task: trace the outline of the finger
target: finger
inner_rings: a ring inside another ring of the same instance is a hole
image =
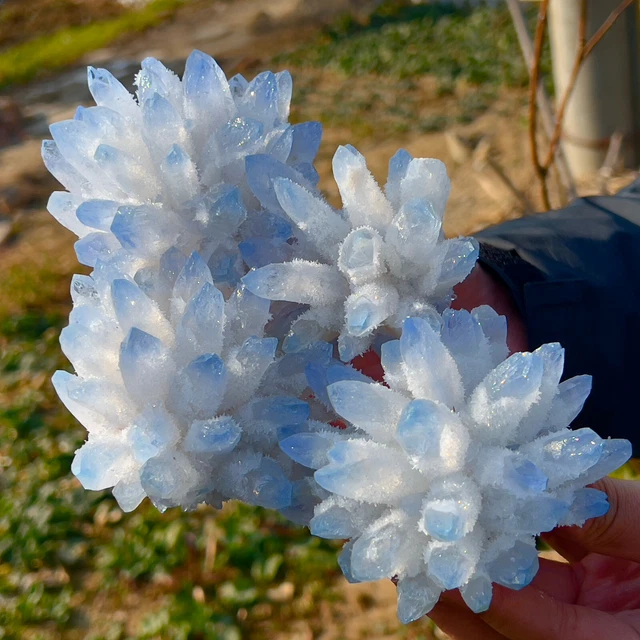
[[[540,558],[540,568],[532,583],[533,587],[565,603],[574,604],[577,600],[580,590],[580,585],[579,576],[577,572],[579,570],[566,563],[558,562],[550,560],[544,558]]]
[[[576,605],[564,603],[544,592],[531,586],[519,591],[514,591],[495,585],[492,603],[488,611],[479,615],[490,627],[510,640],[566,640],[570,639],[591,640],[601,640],[605,638],[616,638],[616,640],[637,640],[637,637],[627,624],[604,612]]]
[[[446,599],[442,599],[427,616],[434,621],[438,627],[454,640],[507,640],[504,636],[493,629],[467,608],[461,598],[459,602]]]
[[[637,541],[640,528],[640,482],[633,480],[620,480],[606,477],[592,486],[607,493],[611,507],[606,515],[588,520],[583,527],[562,527],[555,530],[550,538],[552,545],[570,561],[578,561],[588,553],[593,552],[640,562],[640,546]]]
[[[561,527],[551,531],[541,534],[542,539],[569,562],[574,563],[580,562],[588,553],[586,549],[577,541],[575,540],[574,527]]]

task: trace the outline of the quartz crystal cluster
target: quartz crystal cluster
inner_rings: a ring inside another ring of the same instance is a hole
[[[147,494],[160,509],[178,505],[188,509],[203,501],[216,504],[230,497],[288,512],[302,509],[302,496],[312,488],[306,473],[279,451],[278,437],[310,418],[308,403],[287,394],[287,385],[266,382],[272,367],[284,367],[293,376],[304,371],[305,360],[276,362],[277,336],[265,336],[265,326],[271,317],[269,301],[257,298],[238,282],[250,267],[295,256],[298,246],[292,225],[280,214],[262,209],[255,196],[270,173],[287,176],[312,189],[318,178],[312,164],[320,142],[321,128],[317,122],[291,126],[287,121],[292,84],[289,73],[262,73],[249,83],[240,75],[228,81],[213,59],[197,50],[189,57],[182,81],[155,59],[146,59],[137,78],[137,100],[107,70],[88,69],[89,88],[98,106],[78,109],[74,119],[50,126],[53,140],[43,142],[44,163],[67,190],[51,195],[48,211],[80,238],[74,245],[80,262],[94,269],[91,276],[75,276],[72,286],[74,306],[69,325],[61,335],[62,348],[74,366],[76,375],[58,371],[53,380],[61,399],[89,431],[88,441],[76,454],[72,469],[87,489],[111,488],[123,509],[133,510]],[[330,345],[314,349],[315,359],[330,358]]]
[[[538,569],[534,535],[560,524],[580,524],[607,511],[606,495],[585,486],[621,465],[631,455],[629,442],[600,439],[591,429],[568,430],[590,390],[586,375],[561,382],[564,354],[559,344],[544,345],[532,353],[507,354],[505,320],[487,306],[470,312],[450,310],[454,286],[467,276],[477,260],[477,243],[470,238],[445,239],[441,226],[450,185],[443,163],[399,152],[392,158],[384,190],[374,180],[362,155],[350,146],[339,147],[332,164],[344,208],[336,210],[319,194],[313,161],[320,145],[321,126],[313,122],[291,125],[288,121],[292,84],[289,73],[261,73],[250,82],[238,75],[228,80],[213,59],[197,50],[189,57],[182,80],[151,57],[142,62],[135,97],[107,71],[89,68],[89,87],[97,106],[79,109],[73,119],[50,126],[53,139],[42,143],[45,164],[66,190],[52,194],[48,211],[79,237],[75,245],[79,261],[93,270],[72,280],[73,312],[59,340],[76,373],[56,372],[53,383],[60,397],[89,433],[71,468],[87,490],[111,488],[123,510],[134,509],[147,495],[160,510],[235,499],[276,509],[325,538],[349,539],[339,561],[350,581],[398,578],[399,616],[405,623],[428,612],[444,589],[458,588],[474,612],[488,608],[493,582],[517,589],[529,583]],[[385,379],[377,383],[347,363],[363,353],[381,359]]]
[[[487,610],[492,596],[492,582],[517,590],[529,584],[539,568],[534,535],[561,525],[583,524],[587,519],[607,513],[607,494],[585,486],[621,466],[632,454],[627,440],[603,440],[587,427],[572,432],[567,427],[580,411],[591,387],[590,376],[580,376],[560,382],[565,354],[559,344],[547,344],[532,352],[507,355],[505,320],[486,305],[471,312],[447,310],[439,317],[405,319],[401,337],[381,344],[381,355],[386,385],[359,380],[336,381],[327,386],[327,397],[336,412],[356,430],[337,442],[321,433],[298,433],[283,440],[280,447],[301,464],[316,469],[315,482],[332,494],[317,507],[309,528],[313,534],[330,539],[350,539],[339,560],[346,577],[355,582],[397,577],[399,618],[404,622],[415,620],[433,608],[443,590],[459,588],[467,605],[476,612]]]
[[[297,302],[311,307],[293,323],[285,349],[296,350],[318,339],[329,339],[339,334],[338,345],[341,359],[348,362],[371,347],[378,328],[401,329],[403,318],[431,314],[437,306],[441,311],[451,299],[452,288],[469,274],[477,259],[477,242],[469,238],[445,240],[442,230],[442,221],[450,185],[445,166],[437,159],[414,158],[402,149],[390,160],[388,180],[383,193],[368,169],[364,157],[351,146],[341,146],[333,157],[333,171],[344,205],[343,211],[335,211],[321,198],[309,192],[304,186],[286,178],[273,180],[273,195],[262,204],[276,206],[292,220],[321,257],[321,262],[296,260],[283,264],[272,264],[251,272],[243,280],[249,290],[262,297]]]

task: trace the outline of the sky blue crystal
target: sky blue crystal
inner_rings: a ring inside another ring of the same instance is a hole
[[[603,451],[603,441],[590,429],[584,428],[569,433],[565,433],[546,439],[543,448],[544,460],[549,464],[561,465],[565,474],[576,477],[597,463],[601,458]]]
[[[83,304],[81,303],[97,304],[99,300],[99,297],[94,280],[89,276],[78,274],[74,274],[72,277],[70,290],[74,303]]]
[[[155,91],[143,104],[142,113],[144,126],[150,133],[156,131],[161,131],[166,134],[167,131],[176,130],[182,127],[182,119],[171,103],[164,97]]]
[[[387,439],[392,437],[391,428],[394,421],[393,415],[406,403],[406,399],[402,396],[379,384],[372,384],[357,379],[353,380],[347,379],[329,385],[327,389],[331,403],[337,413],[348,421],[369,433],[374,432],[378,435]]]
[[[368,267],[373,265],[375,255],[374,240],[374,236],[372,230],[365,228],[360,228],[351,233],[345,240],[342,250],[342,259],[344,268],[350,271],[354,271]]]
[[[234,109],[232,96],[224,73],[215,60],[202,52],[196,50],[190,54],[186,62],[183,83],[186,111],[194,127],[193,134],[196,140],[206,141],[212,130],[213,126],[227,122]]]
[[[116,251],[120,248],[118,241],[110,234],[99,232],[95,232],[87,235],[75,242],[74,247],[79,262],[87,266],[95,267],[99,260],[106,261]]]
[[[291,504],[281,511],[284,516],[296,524],[303,526],[307,526],[313,515],[314,508],[319,501],[314,484],[307,478],[292,482]]]
[[[517,523],[521,530],[527,532],[531,531],[542,532],[550,531],[560,524],[566,516],[570,505],[565,501],[548,494],[533,498],[523,503],[520,508]]]
[[[330,464],[318,469],[314,475],[316,482],[324,489],[330,492],[340,495],[351,494],[351,486],[354,482],[362,484],[362,480],[358,473],[357,464]]]
[[[128,114],[132,113],[135,106],[132,96],[114,76],[107,70],[101,68],[97,69],[90,66],[88,69],[88,83],[89,89],[94,99],[98,105],[104,106],[114,110]]]
[[[301,319],[296,322],[283,341],[282,350],[286,353],[294,353],[299,352],[322,340],[327,331],[317,323],[312,320],[307,320]]]
[[[443,420],[444,414],[442,408],[430,400],[412,400],[404,410],[399,421],[395,438],[408,454],[418,456],[426,456],[434,458],[440,457],[440,438],[445,424]]]
[[[609,508],[604,493],[579,488],[621,465],[631,453],[628,442],[600,440],[591,430],[563,431],[581,408],[589,387],[586,376],[557,385],[563,369],[563,351],[557,343],[511,357],[482,379],[506,354],[504,321],[486,307],[472,312],[445,310],[453,286],[471,272],[478,254],[478,242],[469,238],[444,240],[441,227],[448,186],[444,164],[400,151],[391,159],[385,197],[355,147],[339,147],[332,164],[344,207],[338,212],[317,192],[318,174],[312,163],[319,149],[322,128],[318,123],[288,124],[292,84],[291,74],[264,72],[249,82],[239,75],[229,82],[214,59],[196,50],[187,61],[183,82],[155,59],[146,59],[136,80],[138,101],[108,71],[89,69],[89,84],[98,106],[78,109],[73,119],[51,126],[53,140],[43,144],[43,161],[70,192],[54,194],[48,204],[52,215],[81,238],[76,245],[79,260],[95,269],[92,276],[77,276],[71,289],[75,307],[60,342],[78,373],[57,373],[53,383],[60,396],[91,433],[91,440],[78,452],[72,469],[89,489],[110,487],[123,508],[134,509],[147,493],[159,509],[239,498],[310,524],[314,534],[333,539],[352,537],[338,561],[349,581],[398,576],[398,615],[406,623],[427,614],[443,589],[459,587],[470,609],[481,613],[490,605],[492,579],[514,589],[529,583],[538,568],[535,548],[524,543],[539,531],[600,516]],[[336,335],[339,356],[347,361],[369,349],[381,355],[387,384],[375,384],[353,368],[334,361]],[[319,426],[337,417],[349,423],[346,431]],[[275,302],[257,297],[239,283],[250,268],[246,283]],[[504,549],[517,538],[514,548],[495,557],[487,544]]]
[[[162,407],[149,405],[134,421],[128,433],[128,439],[134,456],[138,462],[143,463],[155,456],[176,442],[179,437],[179,431],[167,412]]]
[[[135,158],[126,152],[111,145],[101,143],[97,148],[94,154],[94,160],[98,167],[123,191],[128,195],[132,197],[139,196],[140,192],[147,193],[147,188],[151,188],[153,184],[145,180],[144,174],[144,170]]]
[[[115,476],[114,472],[121,458],[127,453],[124,446],[105,441],[103,442],[89,442],[77,451],[71,466],[71,470],[81,483],[85,489],[94,490],[100,490],[113,486],[115,482]]]
[[[583,474],[579,479],[582,484],[590,484],[618,469],[630,459],[632,455],[632,446],[629,441],[621,439],[608,439],[603,441],[602,446],[602,454],[598,461]]]
[[[187,169],[191,167],[191,160],[184,150],[179,145],[175,144],[171,146],[171,150],[167,156],[166,161],[166,166],[168,167],[178,175],[186,175]]]
[[[447,253],[443,261],[440,277],[440,288],[452,287],[464,280],[474,267],[478,259],[479,253],[479,243],[473,238],[467,238],[465,239],[454,239],[448,241]]]
[[[225,365],[221,358],[215,354],[205,354],[196,358],[182,371],[177,382],[177,386],[173,388],[173,405],[185,418],[198,419],[207,419],[213,417],[223,397],[227,385],[228,375]]]
[[[215,353],[221,350],[223,341],[223,330],[225,303],[222,294],[213,284],[206,282],[197,294],[188,303],[177,330],[177,341],[186,352],[194,357],[199,351]]]
[[[161,170],[164,181],[164,191],[168,193],[167,200],[170,204],[176,203],[183,206],[190,201],[196,188],[197,170],[191,158],[179,144],[173,144],[165,158],[161,163]]]
[[[260,368],[264,369],[274,361],[278,341],[277,338],[263,338],[249,337],[243,344],[237,353],[236,358],[241,365],[248,368]]]
[[[424,528],[431,535],[438,540],[446,542],[453,542],[461,539],[466,534],[466,523],[468,516],[465,512],[464,506],[454,499],[433,501],[425,504],[423,515]]]
[[[296,435],[293,435],[280,441],[280,448],[293,460],[306,467],[314,469],[318,469],[327,463],[327,453],[332,445],[332,441],[320,434],[314,433],[301,433]]]
[[[300,123],[293,126],[293,141],[291,150],[288,159],[288,163],[294,166],[301,164],[312,163],[317,155],[320,146],[322,135],[322,124],[318,122],[310,121],[308,122]]]
[[[279,425],[276,430],[277,439],[279,443],[291,436],[306,432],[308,427],[304,424],[293,424],[291,425]]]
[[[237,117],[225,125],[221,131],[220,138],[224,152],[235,152],[242,151],[246,153],[250,153],[260,144],[264,129],[262,122],[249,118]]]
[[[303,424],[310,418],[310,408],[307,402],[291,396],[275,396],[255,401],[252,406],[254,418],[273,425],[284,425]]]
[[[190,426],[185,438],[184,449],[192,453],[209,455],[227,453],[233,450],[240,441],[242,432],[240,427],[231,417],[222,416],[214,419],[194,421]]]
[[[306,348],[292,353],[286,353],[278,363],[279,375],[288,376],[299,374],[304,372],[307,365],[311,362],[327,365],[331,360],[333,352],[333,346],[326,342],[316,342]]]
[[[247,219],[247,210],[243,202],[242,197],[237,187],[229,185],[204,196],[201,201],[203,207],[206,213],[206,222],[203,226],[207,231],[213,235],[218,234],[230,234],[237,230],[240,225]]]
[[[396,557],[404,541],[398,531],[397,526],[393,523],[387,523],[381,526],[374,526],[357,539],[351,551],[351,568],[353,576],[360,581],[373,581],[393,577]]]
[[[393,204],[395,208],[399,207],[401,203],[400,182],[405,176],[412,158],[411,154],[401,148],[389,161],[388,179],[385,188],[385,192],[388,199]]]
[[[362,336],[368,333],[380,323],[380,316],[377,305],[365,296],[361,296],[347,314],[347,328],[349,333],[357,337]]]
[[[188,301],[199,292],[206,283],[213,284],[213,279],[209,268],[206,263],[197,252],[193,252],[187,260],[183,268],[175,280],[173,295],[176,297],[182,298],[185,302]]]
[[[502,552],[491,564],[489,568],[490,574],[490,578],[495,582],[510,589],[519,590],[530,584],[537,572],[539,567],[539,563],[537,551],[533,545],[529,545],[517,540],[512,549]]]
[[[249,236],[258,236],[270,239],[282,240],[284,241],[291,238],[293,230],[292,224],[282,216],[266,211],[249,219],[244,223],[242,228],[243,232]]]
[[[348,583],[352,584],[356,584],[360,582],[354,575],[352,570],[351,563],[352,552],[355,541],[352,539],[344,545],[341,552],[338,556],[338,563],[343,574]]]
[[[446,590],[457,588],[463,585],[467,580],[472,568],[472,562],[468,555],[454,545],[449,547],[444,547],[433,550],[428,559],[428,566],[429,574]]]
[[[86,178],[63,157],[56,143],[52,140],[46,140],[42,142],[41,152],[42,158],[45,165],[48,170],[65,188],[76,193],[82,194],[88,191],[89,187]]]
[[[435,605],[438,601],[441,591],[433,582],[423,574],[411,578],[407,577],[401,579],[398,583],[398,617],[401,623],[408,624],[421,618],[427,614]]]
[[[331,406],[328,394],[326,389],[328,384],[327,377],[327,368],[324,366],[311,361],[304,369],[307,382],[316,399],[326,407],[330,408]]]
[[[171,453],[166,451],[150,459],[142,467],[140,473],[140,480],[143,488],[152,501],[171,506],[177,504],[180,496],[189,480],[187,471],[175,463]]]
[[[279,89],[276,76],[273,72],[265,71],[256,76],[249,84],[246,94],[250,97],[253,104],[253,113],[259,116],[265,124],[272,126],[278,115],[278,109]]]
[[[569,517],[572,521],[581,522],[588,519],[603,516],[609,511],[610,506],[607,494],[603,492],[589,487],[585,487],[577,490],[570,508]]]
[[[275,193],[273,183],[275,179],[280,177],[288,179],[295,183],[301,183],[305,182],[300,175],[295,170],[265,154],[258,154],[247,157],[245,162],[246,168],[247,181],[251,190],[264,207],[274,212],[282,212],[282,208]]]
[[[353,524],[352,514],[345,507],[335,506],[315,515],[310,521],[309,526],[310,532],[314,535],[327,539],[343,540],[358,534],[358,528]]]
[[[81,203],[76,212],[79,221],[89,227],[102,231],[109,231],[114,216],[119,205],[116,202],[107,200],[89,200]]]
[[[136,284],[128,280],[122,279],[117,279],[112,282],[111,290],[114,307],[117,319],[124,333],[135,326],[142,328],[141,323],[145,318],[151,314],[152,306],[152,302],[140,289]]]
[[[292,493],[293,488],[291,483],[280,466],[275,461],[265,457],[262,460],[258,468],[250,472],[247,476],[247,482],[250,489],[251,501],[252,503],[266,508],[281,509],[288,507],[291,503]]]
[[[475,576],[467,584],[460,588],[461,595],[469,608],[475,613],[481,613],[488,610],[491,602],[493,589],[491,581],[486,576]]]
[[[485,382],[491,398],[496,399],[504,397],[524,398],[533,393],[540,387],[543,373],[543,367],[541,359],[534,354],[528,353],[515,353],[493,370]]]
[[[172,244],[177,237],[178,233],[162,215],[158,208],[148,205],[138,206],[120,206],[113,219],[110,230],[124,248],[136,254],[144,256],[162,252]]]
[[[235,287],[239,282],[244,272],[242,260],[238,249],[229,249],[228,251],[223,249],[221,252],[216,252],[207,263],[210,269],[213,280],[216,284]]]
[[[47,209],[52,216],[65,227],[71,230],[76,229],[79,233],[82,227],[76,216],[76,210],[77,200],[71,193],[59,191],[51,193],[47,205]]]
[[[538,493],[546,491],[548,484],[548,477],[534,464],[528,460],[513,460],[507,459],[505,462],[505,469],[504,476],[506,482],[512,483],[523,490]]]
[[[287,126],[281,134],[267,146],[269,154],[275,159],[281,162],[286,163],[290,153],[293,141],[293,129],[291,126]]]
[[[134,327],[129,332],[121,347],[120,354],[120,370],[127,390],[133,399],[142,405],[162,399],[166,390],[164,385],[167,381],[169,353],[160,340],[149,334]]]
[[[541,345],[536,351],[541,358],[544,368],[545,384],[556,386],[560,381],[564,367],[565,351],[558,342]]]
[[[423,198],[414,198],[405,203],[395,217],[392,226],[395,241],[398,248],[406,257],[414,261],[420,261],[429,245],[434,245],[439,238],[441,227],[441,221],[430,202]]]
[[[250,240],[240,242],[238,246],[244,261],[249,268],[259,268],[275,262],[287,262],[293,255],[293,250],[291,245],[282,240],[270,238],[263,238],[257,237]]]
[[[455,407],[462,391],[459,373],[453,369],[455,365],[448,351],[440,339],[440,328],[431,317],[426,318],[415,317],[404,320],[400,344],[402,356],[415,387],[420,389],[420,393],[424,393],[449,407]],[[433,362],[438,362],[438,371],[431,366]]]
[[[441,335],[443,343],[454,353],[467,354],[476,353],[485,339],[484,334],[479,322],[468,312],[464,310],[456,310],[446,309],[442,315],[442,326]]]

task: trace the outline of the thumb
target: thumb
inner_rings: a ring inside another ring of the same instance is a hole
[[[561,527],[543,536],[557,551],[571,561],[579,561],[586,555],[592,552],[614,557],[640,562],[640,546],[638,542],[640,534],[640,482],[633,480],[620,480],[607,477],[592,485],[609,496],[610,509],[606,515],[588,520],[583,527]]]

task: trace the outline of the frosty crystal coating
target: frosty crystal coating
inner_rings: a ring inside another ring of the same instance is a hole
[[[297,415],[279,415],[277,408],[290,405],[292,399],[264,380],[268,369],[277,366],[277,338],[264,335],[264,327],[271,316],[268,302],[254,296],[238,283],[248,268],[295,256],[293,227],[283,216],[263,210],[251,193],[249,182],[259,179],[246,173],[247,158],[256,155],[275,172],[295,178],[311,188],[317,179],[312,164],[322,135],[319,123],[287,124],[292,82],[289,73],[262,73],[249,83],[239,75],[228,81],[213,59],[197,50],[189,57],[182,81],[152,57],[145,60],[137,77],[137,100],[106,70],[89,68],[89,88],[98,106],[78,109],[74,119],[50,126],[53,140],[43,142],[43,158],[48,168],[69,191],[52,194],[48,211],[80,237],[75,246],[79,261],[95,269],[91,276],[75,276],[72,286],[74,309],[60,342],[75,368],[76,376],[58,371],[53,382],[62,400],[89,431],[89,440],[76,454],[72,469],[87,489],[111,488],[123,509],[133,510],[147,494],[160,509],[172,506],[192,507],[203,501],[215,504],[231,497],[278,509],[299,520],[302,496],[313,485],[278,449],[279,429],[305,425],[310,407],[295,398]],[[268,416],[261,415],[266,398],[272,405]],[[259,445],[252,432],[260,430]]]
[[[441,317],[405,319],[401,338],[383,343],[381,351],[387,387],[370,381],[346,380],[328,384],[328,398],[336,413],[356,429],[333,443],[315,434],[298,433],[280,442],[283,450],[299,463],[316,469],[315,482],[332,494],[317,507],[309,529],[317,536],[336,539],[349,538],[340,563],[350,581],[364,581],[398,577],[398,615],[405,624],[427,614],[443,590],[459,588],[467,605],[477,613],[489,608],[493,582],[517,590],[530,583],[539,568],[534,535],[561,525],[583,524],[587,519],[603,515],[609,509],[606,494],[586,486],[622,465],[631,455],[630,443],[623,440],[602,440],[590,429],[568,430],[590,391],[590,377],[580,376],[560,383],[565,354],[559,344],[547,344],[532,352],[507,355],[505,319],[486,306],[472,312],[447,310]]]
[[[253,191],[265,206],[286,213],[320,257],[319,261],[299,260],[265,266],[249,273],[243,280],[248,289],[259,296],[274,300],[286,300],[311,306],[293,325],[285,349],[294,349],[320,338],[331,339],[339,335],[338,344],[342,361],[349,361],[369,348],[374,340],[376,330],[383,327],[399,330],[405,317],[432,314],[436,308],[442,311],[451,301],[453,286],[464,280],[475,264],[478,253],[477,242],[471,238],[445,239],[442,230],[442,219],[451,184],[443,163],[435,159],[414,158],[402,149],[390,160],[388,180],[383,193],[367,168],[365,158],[352,146],[341,146],[333,157],[333,173],[342,197],[343,210],[336,211],[321,197],[311,192],[301,183],[285,176],[276,178],[268,191]]]
[[[71,469],[87,489],[112,488],[121,507],[129,512],[147,495],[159,509],[221,503],[232,498],[275,509],[324,538],[349,539],[338,561],[349,581],[398,577],[398,614],[405,623],[431,610],[443,589],[459,588],[470,609],[483,612],[490,604],[493,582],[516,589],[529,584],[539,567],[533,536],[561,524],[580,524],[607,511],[606,495],[586,486],[624,463],[631,453],[628,441],[602,440],[590,429],[568,430],[590,391],[588,375],[560,382],[564,352],[556,343],[507,357],[505,320],[487,306],[469,312],[449,310],[453,286],[468,276],[477,258],[478,244],[470,238],[444,239],[441,222],[450,187],[443,163],[433,159],[415,159],[402,150],[391,159],[384,192],[374,181],[363,157],[351,146],[339,147],[332,166],[344,206],[337,212],[318,194],[314,160],[322,136],[319,123],[288,124],[292,84],[289,73],[262,73],[250,82],[238,75],[228,80],[213,59],[197,50],[189,57],[182,80],[151,57],[142,62],[135,98],[106,70],[89,68],[89,86],[97,107],[79,108],[73,120],[54,124],[42,150],[44,163],[67,190],[53,193],[47,206],[52,215],[79,237],[74,247],[80,262],[94,269],[90,276],[74,276],[71,288],[74,308],[59,340],[76,373],[56,372],[53,382],[61,399],[89,432],[88,442],[77,452]],[[368,349],[382,358],[385,385],[377,384],[347,364],[333,359],[335,343],[345,363]]]

